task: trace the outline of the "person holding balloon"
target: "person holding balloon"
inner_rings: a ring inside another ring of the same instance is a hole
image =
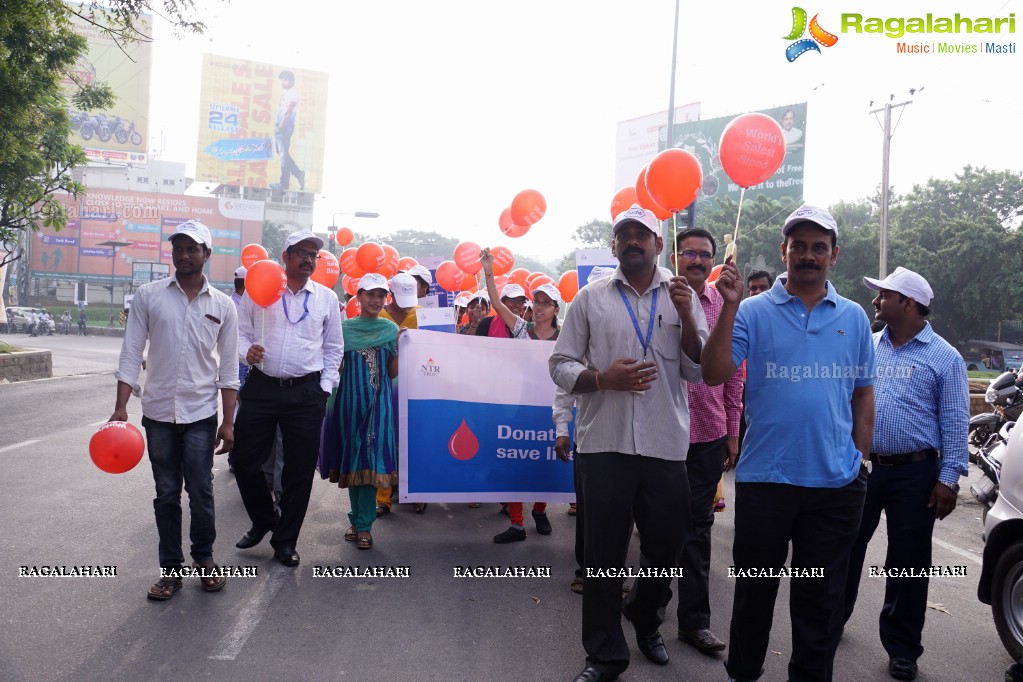
[[[212,556],[216,534],[212,468],[214,454],[229,452],[234,442],[234,411],[238,386],[238,315],[229,297],[211,287],[202,270],[211,255],[212,235],[204,224],[193,220],[179,224],[170,236],[175,276],[145,284],[136,290],[115,376],[117,380],[116,404],[109,421],[127,422],[127,403],[137,384],[148,340],[147,378],[142,396],[142,411],[156,491],[154,506],[159,542],[160,579],[146,592],[149,600],[169,600],[181,588],[183,568],[181,490],[183,485],[189,495],[191,555],[203,589],[209,592],[220,590],[227,583]],[[223,403],[224,415],[218,428],[218,389]]]

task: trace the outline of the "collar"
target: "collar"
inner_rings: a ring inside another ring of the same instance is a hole
[[[314,284],[316,283],[310,277],[303,286],[296,292],[292,292],[290,288],[287,283],[285,288],[286,292],[291,292],[293,296],[296,296],[303,291],[307,291],[311,293],[315,293]]]
[[[722,297],[720,293],[712,283],[705,283],[702,291],[698,293],[698,296],[701,301],[709,304],[721,300],[723,301]]]
[[[672,275],[669,269],[657,266],[649,287],[645,292],[637,292],[638,296],[642,296],[656,288],[658,288],[661,284],[670,282]],[[626,287],[632,288],[623,274],[619,264],[616,268],[612,276],[603,281],[605,288],[609,288],[613,286],[615,280],[621,281]]]
[[[173,277],[169,277],[164,280],[157,280],[160,281],[164,281],[166,287],[175,286],[180,290],[183,291],[177,279],[176,272]],[[205,293],[209,291],[209,283],[204,273],[202,276],[202,285],[199,291],[200,294]]]
[[[773,286],[766,292],[760,295],[767,295],[771,301],[778,305],[785,304],[799,297],[790,294],[785,288],[785,283],[787,280],[787,273],[783,273],[778,275]],[[834,287],[829,280],[826,283],[826,295],[823,300],[837,306],[838,300],[838,295]]]
[[[928,344],[933,340],[936,335],[932,327],[929,322],[925,320],[925,325],[917,334],[903,345],[907,345],[915,341]],[[880,332],[880,340],[891,346],[890,336],[889,332],[890,328],[886,325],[884,329]]]

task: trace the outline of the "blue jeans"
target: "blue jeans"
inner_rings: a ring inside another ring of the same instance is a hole
[[[159,561],[162,568],[174,569],[181,568],[183,563],[181,493],[183,482],[189,497],[191,553],[193,560],[201,563],[212,558],[216,534],[212,468],[218,419],[216,413],[211,417],[187,424],[162,422],[143,417],[142,423],[146,431],[149,456],[152,467],[156,491],[154,508],[159,539]]]

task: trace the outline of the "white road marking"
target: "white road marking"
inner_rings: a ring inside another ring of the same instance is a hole
[[[0,448],[0,453],[3,453],[31,445],[41,441],[38,439],[33,439]]]
[[[978,565],[982,565],[982,557],[974,553],[951,544],[936,538],[932,538],[933,543],[943,548],[969,560]]]
[[[266,581],[262,581],[258,591],[240,611],[233,627],[219,642],[217,652],[208,658],[215,660],[235,660],[240,652],[268,609],[274,597],[283,585],[292,570],[282,567],[272,567],[269,571],[269,575]]]

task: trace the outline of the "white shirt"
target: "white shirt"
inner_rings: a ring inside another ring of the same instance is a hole
[[[286,118],[290,106],[294,103],[295,107],[291,115],[297,115],[297,107],[299,103],[299,96],[294,84],[290,88],[282,90],[277,117],[277,125],[283,128],[287,123]]]
[[[343,342],[339,301],[334,291],[309,279],[297,295],[287,288],[281,299],[265,309],[255,304],[247,293],[243,295],[239,308],[239,362],[247,364],[246,356],[250,347],[257,344],[264,347],[265,355],[260,371],[275,378],[297,378],[317,371],[321,372],[320,387],[329,394],[339,382],[339,369],[343,353]]]
[[[227,296],[211,287],[205,277],[199,294],[190,302],[174,276],[143,285],[136,292],[128,320],[115,378],[137,390],[143,354],[148,338],[147,378],[142,398],[143,415],[157,421],[184,424],[192,423],[215,415],[218,410],[217,389],[239,389],[237,362],[238,320],[235,308]]]

